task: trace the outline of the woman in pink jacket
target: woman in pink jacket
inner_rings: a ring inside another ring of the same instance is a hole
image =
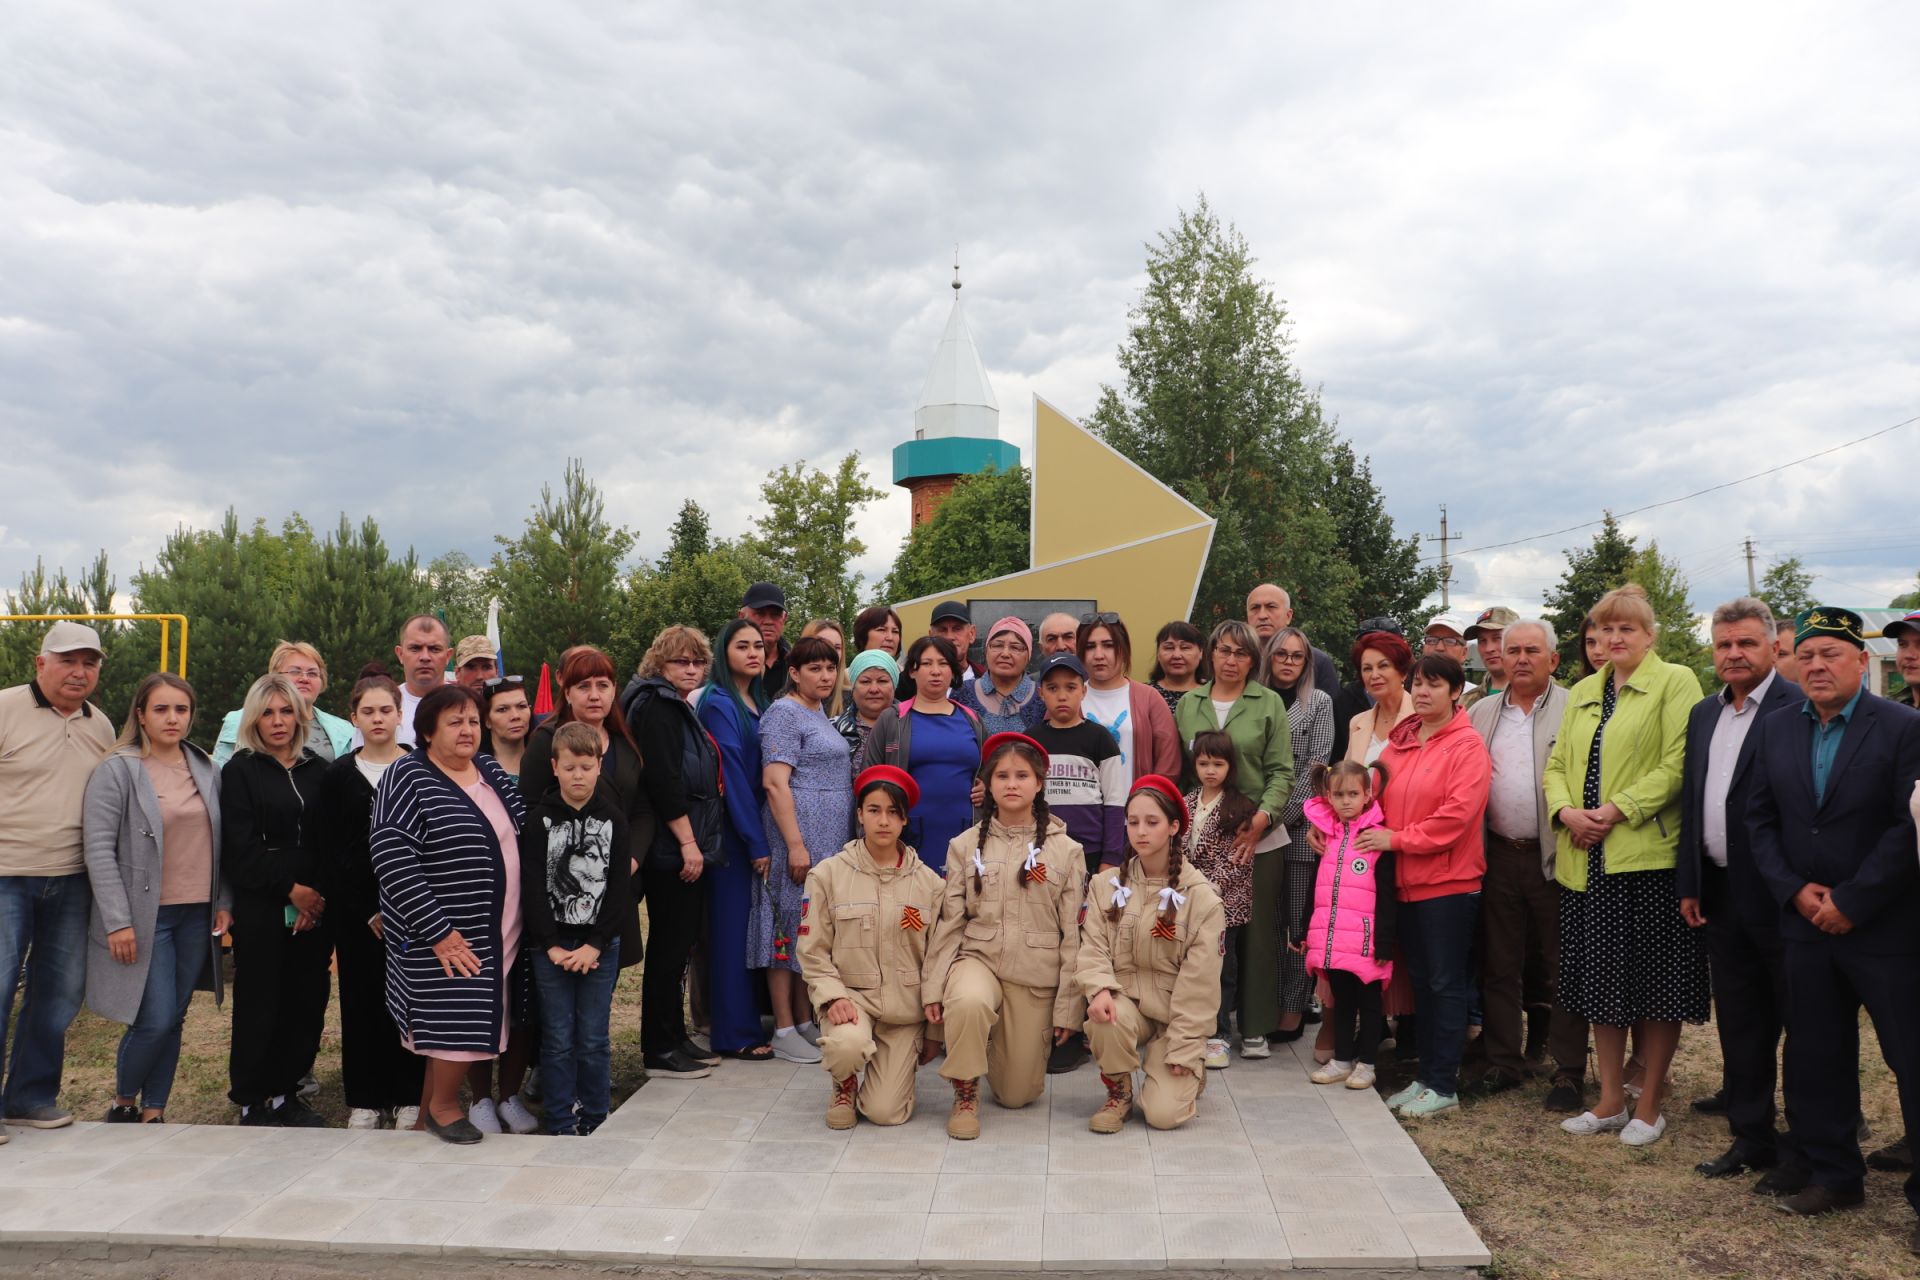
[[[1414,1082],[1388,1099],[1389,1107],[1414,1118],[1455,1110],[1459,1067],[1473,992],[1470,950],[1478,916],[1485,863],[1483,824],[1491,773],[1489,753],[1456,701],[1466,681],[1462,665],[1450,657],[1427,655],[1413,664],[1411,694],[1415,716],[1396,725],[1380,758],[1393,779],[1380,798],[1385,824],[1362,832],[1353,842],[1358,850],[1395,854],[1399,950],[1411,976],[1417,1016],[1418,1072]]]
[[[1313,1083],[1327,1085],[1344,1082],[1349,1090],[1371,1088],[1375,1081],[1374,1058],[1383,1031],[1382,995],[1392,975],[1393,924],[1396,905],[1391,853],[1367,853],[1356,846],[1358,836],[1385,823],[1377,797],[1388,779],[1384,766],[1344,760],[1332,765],[1316,762],[1308,773],[1312,797],[1304,804],[1304,816],[1324,840],[1325,854],[1319,860],[1312,915],[1306,935],[1296,944],[1309,974],[1325,974],[1335,1000],[1326,1012],[1334,1033],[1333,1059],[1310,1074]]]

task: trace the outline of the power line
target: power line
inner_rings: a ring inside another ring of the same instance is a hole
[[[1620,519],[1680,503],[1750,482],[1870,441],[1920,421],[1920,414],[1892,425],[1796,459],[1742,477],[1706,487],[1686,494],[1617,513],[1615,518]],[[1453,556],[1463,556],[1491,550],[1506,548],[1582,530],[1603,523],[1603,517],[1552,531],[1449,553]],[[1437,558],[1429,555],[1423,562]]]

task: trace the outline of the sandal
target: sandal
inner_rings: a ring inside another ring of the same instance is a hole
[[[762,1062],[775,1060],[770,1044],[761,1043],[744,1049],[715,1051],[721,1058],[741,1061]]]

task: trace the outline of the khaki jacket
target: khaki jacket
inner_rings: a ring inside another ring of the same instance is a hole
[[[861,840],[854,840],[809,870],[797,951],[813,1005],[823,1011],[834,1001],[844,997],[882,1024],[915,1024],[925,1021],[920,978],[931,934],[937,922],[943,894],[942,879],[903,844],[904,861],[898,867],[877,865]]]
[[[951,842],[947,856],[945,893],[939,924],[928,950],[921,996],[929,1004],[943,1001],[946,979],[955,961],[965,956],[982,960],[1000,981],[1056,992],[1053,1026],[1076,1029],[1084,1024],[1084,1008],[1075,979],[1079,941],[1078,923],[1086,890],[1085,855],[1081,845],[1067,836],[1064,821],[1053,816],[1039,852],[1048,872],[1045,883],[1021,884],[1020,874],[1034,833],[1031,827],[1009,828],[992,819],[984,848],[979,848],[979,826],[970,827]],[[983,867],[974,867],[976,850]]]
[[[1175,912],[1175,938],[1170,941],[1152,935],[1160,910],[1159,892],[1166,882],[1144,878],[1137,859],[1130,857],[1126,868],[1130,893],[1117,922],[1106,918],[1119,884],[1120,868],[1105,868],[1093,879],[1082,934],[1077,976],[1081,994],[1089,1000],[1102,991],[1120,991],[1132,999],[1146,1018],[1166,1025],[1167,1062],[1203,1072],[1206,1040],[1214,1033],[1219,1002],[1225,910],[1217,893],[1199,871],[1183,860],[1177,889],[1187,899]]]

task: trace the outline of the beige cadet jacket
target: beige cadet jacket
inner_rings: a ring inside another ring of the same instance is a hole
[[[1176,908],[1173,940],[1154,937],[1153,930],[1161,911],[1160,892],[1166,881],[1144,879],[1137,858],[1127,863],[1129,895],[1117,922],[1106,918],[1119,884],[1119,868],[1103,869],[1090,886],[1078,962],[1078,985],[1087,1000],[1104,990],[1124,992],[1148,1019],[1167,1025],[1167,1062],[1204,1071],[1205,1041],[1214,1032],[1219,1001],[1225,914],[1221,899],[1206,878],[1189,863],[1183,862],[1177,889],[1187,900]]]
[[[949,843],[944,901],[924,972],[923,997],[928,1003],[941,1002],[947,977],[956,960],[967,956],[984,962],[1000,981],[1045,990],[1056,989],[1054,1026],[1079,1029],[1085,1014],[1075,981],[1081,908],[1087,886],[1083,846],[1066,835],[1065,822],[1054,816],[1038,852],[1047,869],[1045,882],[1022,883],[1021,876],[1035,833],[1031,826],[1009,828],[993,819],[983,848],[975,825]]]
[[[925,1020],[920,978],[930,937],[937,922],[943,894],[942,879],[902,844],[903,861],[897,866],[877,864],[860,839],[812,867],[806,879],[798,946],[799,959],[813,1005],[823,1011],[835,1000],[846,997],[882,1024],[916,1024]]]

